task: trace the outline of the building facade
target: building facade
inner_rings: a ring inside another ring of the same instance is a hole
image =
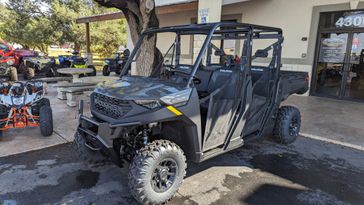
[[[309,72],[311,81],[309,94],[351,100],[364,100],[364,1],[354,0],[239,0],[199,0],[197,10],[188,11],[159,15],[161,26],[167,26],[183,24],[225,21],[233,21],[278,27],[283,29],[285,39],[283,47],[282,60],[284,70],[301,71]],[[190,47],[184,49],[184,55],[193,55],[199,44],[197,39],[191,39]],[[156,4],[163,2],[163,5],[177,3],[186,3],[191,1],[157,1]],[[163,43],[158,43],[159,47],[163,48]]]
[[[224,21],[231,21],[269,26],[282,28],[285,39],[283,47],[282,60],[284,70],[301,71],[309,72],[310,78],[310,91],[306,94],[358,101],[364,101],[364,0],[156,0],[157,14],[160,21],[160,26],[169,26],[196,23],[204,23]],[[186,60],[193,60],[201,44],[201,40],[197,38],[182,39],[188,42],[182,49],[182,54]],[[115,13],[82,18],[78,19],[78,23],[86,23],[86,29],[89,22],[109,20],[123,17],[121,13]],[[162,34],[157,43],[162,52],[166,51],[174,37]],[[127,48],[133,48],[132,43],[129,38]]]

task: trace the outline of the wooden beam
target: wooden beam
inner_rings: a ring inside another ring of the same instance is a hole
[[[173,13],[191,11],[197,11],[198,9],[198,2],[192,2],[188,3],[178,4],[165,6],[157,7],[156,10],[157,15],[160,15]],[[121,19],[125,17],[122,12],[117,12],[113,13],[110,13],[85,17],[83,17],[76,19],[76,24],[87,23],[96,22],[112,20]]]
[[[120,19],[124,18],[124,14],[121,12],[116,12],[114,13],[110,13],[98,15],[93,16],[83,17],[76,19],[76,23],[78,24],[85,23],[95,22],[104,21]]]

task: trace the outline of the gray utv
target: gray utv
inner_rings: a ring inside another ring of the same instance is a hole
[[[283,38],[281,29],[240,23],[215,23],[211,24],[190,25],[153,29],[148,30],[142,34],[121,73],[120,80],[99,85],[91,95],[91,118],[83,114],[83,102],[80,103],[80,121],[75,138],[75,148],[82,159],[93,165],[111,161],[120,166],[125,161],[130,163],[129,180],[129,187],[136,200],[143,204],[161,204],[167,201],[174,195],[181,185],[186,173],[187,161],[198,163],[240,147],[250,141],[260,139],[266,136],[273,136],[279,143],[288,144],[294,142],[299,133],[301,120],[299,109],[289,106],[280,107],[281,102],[293,93],[302,94],[308,90],[308,73],[281,71],[281,46]],[[139,55],[139,49],[144,39],[152,34],[163,35],[167,33],[174,36],[173,41],[160,64],[161,71],[159,76],[151,77],[132,76],[131,71]],[[182,48],[187,48],[194,44],[201,45],[198,54],[195,48],[191,49],[195,55],[182,54]],[[188,45],[182,44],[188,41]]]

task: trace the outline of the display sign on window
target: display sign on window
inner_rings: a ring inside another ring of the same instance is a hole
[[[347,40],[343,38],[337,37],[332,37],[330,38],[326,38],[322,39],[319,57],[319,62],[330,63],[340,63],[344,62],[346,51],[346,46]]]

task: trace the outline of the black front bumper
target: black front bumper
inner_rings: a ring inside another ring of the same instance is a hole
[[[140,125],[139,122],[130,123],[126,123],[113,125],[109,123],[105,122],[100,122],[95,119],[87,117],[81,114],[79,120],[79,125],[77,130],[84,138],[85,136],[87,142],[94,142],[91,144],[86,144],[87,147],[94,151],[99,151],[103,154],[111,158],[111,160],[119,164],[120,160],[119,154],[116,153],[113,146],[113,140],[117,138],[122,135],[125,131],[127,127]]]

